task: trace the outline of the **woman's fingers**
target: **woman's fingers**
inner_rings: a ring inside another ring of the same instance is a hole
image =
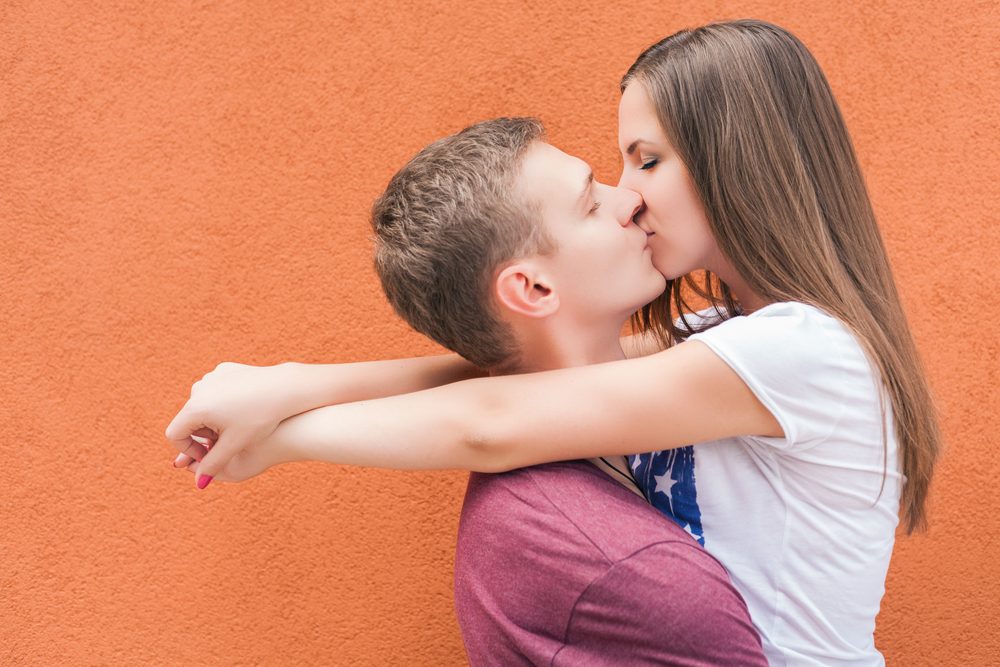
[[[213,477],[213,481],[226,482],[232,481],[228,474],[221,472]],[[186,466],[186,470],[195,475],[196,475],[199,464],[199,461],[192,461]]]
[[[217,432],[205,424],[206,417],[189,401],[174,418],[165,431],[165,436],[180,453],[184,453],[192,441],[205,445],[218,439]]]
[[[190,436],[190,439],[194,441],[181,453],[175,458],[173,464],[175,468],[183,468],[188,466],[192,462],[198,462],[202,460],[207,453],[211,446],[212,441],[198,436]]]
[[[203,489],[223,470],[231,459],[247,446],[247,437],[230,429],[220,434],[218,439],[209,449],[198,465],[198,471],[196,475],[196,485],[199,489]]]
[[[218,439],[218,435],[213,430],[205,427],[196,430],[190,434],[191,438],[200,444],[205,445],[209,445]]]

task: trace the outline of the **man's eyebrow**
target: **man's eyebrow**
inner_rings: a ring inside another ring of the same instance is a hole
[[[580,194],[577,199],[577,206],[579,207],[585,198],[588,193],[594,178],[593,170],[589,170],[583,184],[583,188]]]

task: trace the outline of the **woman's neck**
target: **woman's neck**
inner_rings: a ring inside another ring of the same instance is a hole
[[[749,314],[769,305],[770,301],[757,294],[747,283],[743,278],[727,261],[718,270],[708,269],[728,286],[734,298],[740,304],[742,314]]]

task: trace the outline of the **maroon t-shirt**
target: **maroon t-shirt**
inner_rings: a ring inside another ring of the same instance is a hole
[[[585,460],[535,466],[500,474],[471,474],[461,517],[455,563],[455,603],[462,635],[471,665],[767,665],[744,602],[722,565],[674,523]]]

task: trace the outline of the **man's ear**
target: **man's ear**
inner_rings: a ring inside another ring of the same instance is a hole
[[[496,297],[501,307],[519,315],[535,318],[544,318],[553,314],[559,309],[559,297],[548,278],[535,266],[528,262],[519,262],[508,266],[500,271],[494,283]]]

